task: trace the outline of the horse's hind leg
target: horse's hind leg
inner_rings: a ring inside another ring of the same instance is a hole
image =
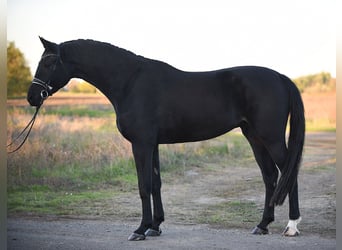
[[[297,227],[301,220],[299,208],[298,193],[298,182],[296,181],[293,189],[289,194],[289,221],[283,233],[284,236],[295,236],[299,235],[299,231]]]
[[[274,221],[274,206],[269,205],[277,183],[278,175],[278,170],[273,160],[268,151],[260,139],[253,130],[252,130],[246,125],[241,127],[243,133],[249,142],[251,146],[254,153],[255,158],[261,170],[266,190],[265,195],[265,202],[263,216],[261,222],[253,229],[252,234],[268,234],[268,225]]]
[[[152,228],[148,229],[145,234],[147,236],[158,236],[162,233],[159,227],[160,225],[164,220],[164,214],[161,196],[161,180],[160,173],[159,154],[158,145],[156,145],[156,146],[153,153],[153,161],[152,182],[152,186],[153,208],[153,217]]]
[[[277,133],[273,136],[268,135],[268,137],[273,139],[269,141],[263,140],[257,133],[246,124],[242,124],[241,129],[248,140],[253,150],[257,162],[262,172],[264,182],[265,184],[266,192],[264,212],[262,220],[259,224],[252,232],[256,234],[263,234],[268,232],[267,225],[274,220],[274,207],[269,205],[271,197],[272,197],[277,183],[278,175],[278,171],[277,167],[282,171],[285,160],[288,153],[286,146],[285,140],[283,136],[277,136],[283,133]],[[286,236],[295,236],[299,234],[297,227],[297,224],[301,221],[299,208],[298,193],[298,185],[296,180],[293,190],[289,194],[289,222],[283,234]]]
[[[297,225],[299,224],[301,220],[299,208],[298,189],[298,183],[296,179],[293,189],[289,192],[289,221],[283,233],[284,236],[295,236],[299,235],[299,230],[297,229]],[[273,143],[274,144],[268,142],[267,147],[272,157],[282,173],[283,171],[283,167],[288,151],[285,145],[284,141],[279,140],[279,142]]]

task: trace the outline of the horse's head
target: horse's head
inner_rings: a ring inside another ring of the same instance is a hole
[[[40,106],[43,102],[46,99],[61,88],[67,84],[70,79],[70,75],[69,75],[65,64],[62,60],[60,50],[60,45],[50,42],[40,37],[40,39],[45,49],[38,66],[33,80],[27,94],[27,99],[31,106]]]

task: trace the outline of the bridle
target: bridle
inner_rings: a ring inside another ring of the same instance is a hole
[[[51,57],[52,56],[56,57],[56,61],[51,71],[47,81],[44,81],[38,78],[39,77],[34,77],[31,84],[35,84],[40,86],[44,88],[43,89],[40,94],[42,98],[42,102],[50,96],[53,89],[53,88],[50,84],[51,79],[52,75],[56,69],[58,62],[60,62],[63,66],[63,63],[61,59],[59,49],[57,54],[49,54],[42,56],[41,60],[47,57]]]
[[[41,92],[40,94],[43,100],[47,99],[50,94],[49,92],[52,91],[53,88],[50,84],[49,86],[50,81],[47,82],[47,83],[43,81],[38,78],[34,77],[36,78],[33,78],[33,80],[31,84],[34,84],[42,86],[44,88]]]

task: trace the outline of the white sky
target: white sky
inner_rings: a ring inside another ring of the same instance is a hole
[[[14,42],[21,49],[30,65],[33,74],[43,51],[38,35],[57,43],[80,38],[91,39],[108,42],[143,56],[164,61],[182,70],[199,71],[218,69],[241,65],[256,65],[269,67],[293,78],[298,76],[326,71],[336,77],[336,0],[312,0],[308,1],[294,0],[205,0],[172,0],[168,1],[148,0],[99,0],[95,1],[81,0],[9,0],[7,4],[7,39]]]

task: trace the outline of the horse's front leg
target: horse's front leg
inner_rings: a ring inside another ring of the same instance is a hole
[[[137,171],[138,179],[139,193],[141,198],[142,204],[142,220],[140,225],[137,230],[135,230],[133,234],[131,234],[128,238],[130,241],[143,240],[145,239],[145,233],[148,229],[152,227],[152,219],[151,202],[152,178],[152,162],[154,146],[144,144],[134,143],[132,145],[135,162]]]
[[[164,221],[164,214],[161,196],[161,178],[160,173],[159,154],[158,145],[156,145],[154,149],[153,156],[153,161],[152,182],[152,186],[153,208],[153,220],[152,227],[147,231],[145,233],[146,236],[159,236],[161,233],[161,229],[159,228],[160,224]]]

